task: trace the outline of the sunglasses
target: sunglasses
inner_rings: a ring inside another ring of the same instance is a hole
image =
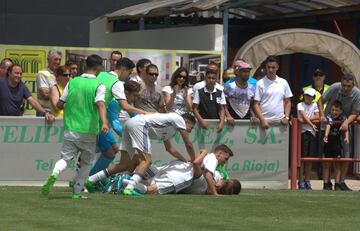
[[[156,76],[156,77],[160,74],[158,73],[146,73],[150,76]]]
[[[176,78],[181,79],[186,79],[188,77],[186,76],[180,75]]]
[[[314,77],[321,77],[325,75],[323,74],[317,73],[319,74],[314,74]]]
[[[71,74],[69,73],[63,73],[62,76],[67,77],[71,76]]]

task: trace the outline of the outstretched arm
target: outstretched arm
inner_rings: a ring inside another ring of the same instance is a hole
[[[187,131],[186,130],[182,130],[181,129],[180,134],[182,138],[188,153],[191,160],[192,161],[194,161],[195,157],[195,153],[193,145],[190,139]]]
[[[176,150],[172,145],[170,140],[166,140],[163,142],[166,150],[168,152],[173,156],[178,159],[182,161],[187,162],[187,159]]]

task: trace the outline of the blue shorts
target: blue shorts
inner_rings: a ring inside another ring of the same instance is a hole
[[[116,144],[116,141],[114,136],[111,130],[106,134],[99,133],[98,138],[98,148],[99,148],[101,152],[105,152],[109,150],[113,144]]]

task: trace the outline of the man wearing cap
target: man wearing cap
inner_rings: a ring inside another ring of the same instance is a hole
[[[326,77],[324,73],[321,69],[317,68],[314,72],[313,77],[312,75],[313,83],[303,88],[303,92],[304,92],[308,89],[312,88],[316,90],[316,94],[313,101],[314,102],[316,103],[324,92],[328,91],[327,90],[330,86],[324,83],[324,81]],[[314,151],[320,155],[322,153],[323,145],[322,146],[323,141],[322,141],[324,134],[324,130],[319,130],[321,131],[316,134],[316,142],[317,140],[316,147],[316,151]],[[317,169],[317,173],[320,179],[321,177],[321,168],[320,163],[316,162],[312,165],[314,169]],[[301,102],[303,99],[303,93],[300,97]],[[324,109],[326,108],[326,104],[324,104]]]
[[[235,123],[234,119],[249,119],[256,120],[253,118],[256,118],[252,108],[253,104],[253,100],[255,93],[255,86],[248,83],[248,80],[250,75],[250,71],[252,68],[249,64],[245,62],[237,59],[234,63],[234,71],[236,76],[233,82],[227,82],[224,86],[224,91],[227,102],[227,107],[225,107],[225,112],[227,121],[230,125],[234,125]]]
[[[332,103],[336,100],[340,101],[342,105],[342,109],[347,118],[341,125],[340,130],[345,131],[349,130],[349,125],[354,121],[355,121],[360,110],[360,91],[355,85],[355,76],[347,74],[342,77],[341,82],[333,83],[329,88],[320,98],[317,102],[321,121],[326,121],[325,115],[329,114]],[[341,174],[340,178],[341,190],[350,190],[347,186],[344,181],[346,176],[349,164],[348,162],[341,162]],[[343,152],[342,157],[350,157],[350,145],[346,144],[343,144]],[[329,106],[325,108],[325,114],[323,108],[324,103],[328,103]],[[351,136],[351,130],[350,133]]]
[[[307,89],[312,88],[316,90],[316,94],[314,100],[314,102],[317,102],[323,93],[327,91],[327,90],[330,86],[324,83],[325,77],[326,77],[324,73],[321,69],[316,69],[313,75],[313,83],[303,88],[303,92],[305,92]],[[300,100],[302,100],[303,96],[302,94],[300,97]],[[324,105],[324,109],[326,106],[327,105]]]

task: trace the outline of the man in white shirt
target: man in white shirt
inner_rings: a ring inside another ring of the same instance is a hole
[[[42,107],[46,109],[46,110],[50,110],[50,103],[49,99],[50,95],[50,89],[53,85],[54,84],[56,79],[55,77],[55,73],[56,69],[60,66],[62,56],[62,52],[54,48],[49,51],[47,56],[48,64],[47,68],[43,70],[39,71],[36,81],[37,85],[37,94],[38,100]],[[37,111],[36,115],[39,116],[44,116],[44,114]]]
[[[286,80],[280,77],[276,74],[279,68],[278,62],[276,58],[271,56],[266,59],[266,67],[267,75],[263,78],[257,82],[254,100],[254,110],[257,116],[260,120],[261,125],[264,130],[270,128],[269,122],[280,123],[284,125],[288,125],[291,107],[291,101],[290,99],[293,95],[289,86]]]

